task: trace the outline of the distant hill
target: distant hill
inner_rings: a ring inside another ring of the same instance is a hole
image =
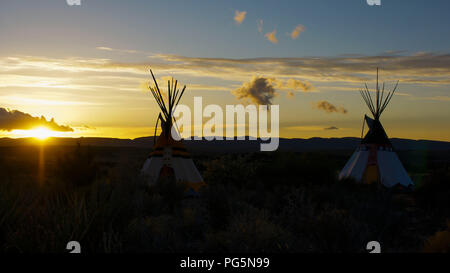
[[[360,138],[347,137],[342,138],[320,138],[298,139],[292,139],[280,138],[279,150],[284,151],[305,151],[352,150],[356,148],[360,141]],[[89,137],[82,137],[80,138],[50,138],[45,141],[46,145],[69,146],[77,145],[78,142],[84,146],[124,147],[134,147],[151,148],[153,144],[153,137],[144,137],[133,139],[103,138]],[[219,141],[215,140],[211,141],[204,140],[198,141],[188,141],[184,140],[185,146],[190,150],[198,152],[246,152],[259,151],[261,141],[240,140],[228,141]],[[414,140],[393,138],[391,141],[396,150],[441,150],[450,151],[450,142],[423,140]],[[34,145],[37,143],[35,139],[29,138],[11,139],[13,138],[0,138],[0,147],[28,145]]]

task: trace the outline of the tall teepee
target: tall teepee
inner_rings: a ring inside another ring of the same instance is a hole
[[[181,140],[177,141],[172,136],[172,134],[177,134],[176,126],[173,127],[175,119],[173,118],[174,111],[180,100],[185,90],[186,86],[180,91],[177,87],[178,81],[168,81],[168,90],[167,95],[163,96],[155,78],[151,70],[150,70],[155,86],[148,86],[161,110],[156,123],[155,134],[156,138],[156,129],[160,120],[162,131],[156,142],[154,142],[153,152],[149,156],[145,162],[141,171],[144,175],[148,176],[149,184],[154,184],[159,178],[173,176],[177,182],[185,183],[187,194],[195,194],[204,183],[203,179],[186,149]]]
[[[412,186],[413,183],[403,166],[394,150],[392,145],[380,121],[380,117],[392,98],[398,86],[398,81],[392,91],[385,94],[385,86],[383,82],[381,89],[378,83],[378,67],[377,70],[377,80],[375,93],[373,99],[366,84],[364,89],[360,91],[363,98],[373,116],[373,119],[366,115],[364,116],[363,131],[364,129],[364,124],[367,123],[369,130],[354,153],[339,174],[339,179],[350,177],[362,183],[380,183],[387,187],[392,187],[396,185],[401,185],[407,187]]]

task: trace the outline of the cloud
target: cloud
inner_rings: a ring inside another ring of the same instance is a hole
[[[450,101],[450,97],[448,96],[436,96],[434,97],[428,98],[426,99],[441,101]]]
[[[287,98],[291,98],[295,97],[295,95],[293,91],[288,91],[286,96]]]
[[[411,83],[441,85],[450,83],[450,54],[438,54],[428,53],[420,55],[396,56],[388,55],[339,57],[262,58],[240,59],[187,57],[172,55],[158,55],[162,60],[170,62],[171,69],[178,69],[192,75],[201,73],[206,76],[216,77],[222,79],[226,76],[243,79],[250,77],[255,73],[277,78],[288,77],[296,77],[300,76],[310,81],[325,82],[333,82],[360,83],[374,81],[377,67],[382,63],[381,70],[381,78],[386,81],[397,81]]]
[[[272,86],[271,81],[266,78],[260,77],[255,77],[249,82],[245,83],[239,88],[232,91],[232,94],[236,96],[237,99],[250,101],[256,104],[261,105],[271,105],[273,98],[276,94],[275,88]]]
[[[408,52],[405,50],[388,50],[384,52],[385,54],[392,55],[397,55],[402,54]]]
[[[278,42],[278,39],[276,37],[276,30],[272,30],[274,31],[265,34],[266,39],[275,44],[279,43]]]
[[[67,132],[72,132],[73,130],[71,127],[57,124],[52,117],[51,121],[47,121],[45,117],[34,117],[27,113],[22,112],[17,110],[11,110],[3,108],[0,108],[0,130],[12,131],[16,129],[27,130],[42,126],[54,131]]]
[[[258,32],[261,33],[262,33],[263,27],[263,21],[261,18],[258,22],[257,20],[257,24]]]
[[[430,97],[417,97],[413,99],[420,100],[430,100],[435,101],[450,102],[450,96],[434,96]]]
[[[300,33],[305,31],[305,27],[302,25],[300,24],[296,26],[294,30],[290,33],[290,37],[293,39],[297,39],[299,37]]]
[[[374,83],[376,68],[382,63],[380,78],[388,83],[400,80],[400,93],[403,86],[407,84],[416,84],[424,86],[446,86],[450,84],[450,54],[422,53],[404,56],[396,55],[318,57],[262,58],[235,59],[225,58],[207,58],[162,54],[153,55],[151,59],[141,62],[120,62],[109,59],[97,58],[51,58],[40,56],[22,56],[0,57],[0,87],[37,87],[68,88],[82,90],[96,90],[110,88],[123,91],[139,91],[136,83],[148,78],[148,69],[152,68],[160,74],[169,74],[177,78],[187,77],[194,79],[199,76],[228,82],[246,81],[255,75],[264,75],[269,78],[281,79],[286,78],[300,78],[316,85],[320,83],[344,83],[349,87],[344,91],[353,90],[351,85],[357,85],[358,89],[365,82]],[[224,85],[216,87],[207,90],[223,90]],[[189,89],[194,82],[186,82]],[[79,76],[74,77],[75,73]]]
[[[278,94],[276,90],[288,91],[287,94],[288,98],[290,97],[294,97],[294,92],[299,90],[305,92],[313,90],[313,87],[310,83],[301,81],[293,78],[285,80],[265,77],[256,77],[254,76],[250,82],[245,83],[240,87],[231,92],[239,99],[246,99],[251,101],[257,104],[272,104],[271,100]]]
[[[315,108],[320,109],[318,110],[323,110],[328,113],[334,113],[332,112],[338,113],[347,114],[348,111],[343,107],[337,107],[334,105],[326,101],[320,101],[316,103]]]
[[[288,130],[299,131],[322,131],[323,129],[323,127],[311,125],[310,127],[309,125],[305,126],[301,125],[303,126],[290,126],[284,127]]]
[[[310,83],[306,81],[302,82],[302,81],[295,79],[291,78],[285,81],[279,80],[273,80],[276,88],[284,90],[289,89],[296,90],[294,91],[299,90],[305,92],[311,91],[315,88]]]
[[[78,127],[74,127],[79,131],[83,131],[92,130],[96,130],[96,128],[91,126],[85,125]]]
[[[235,13],[234,20],[238,26],[239,25],[245,20],[245,18],[247,13],[246,11],[242,11],[236,10]]]
[[[21,106],[27,105],[31,105],[36,106],[34,105],[47,106],[97,106],[106,104],[104,103],[97,103],[86,101],[75,101],[55,99],[42,99],[30,97],[29,93],[19,96],[12,95],[0,96],[0,100],[5,103],[8,104],[23,105]]]
[[[113,49],[108,47],[96,47],[96,49],[106,51],[113,51]]]
[[[325,130],[339,130],[339,128],[334,126],[329,127],[323,129]]]
[[[110,51],[118,52],[123,53],[128,53],[132,54],[139,53],[146,53],[144,52],[140,52],[136,50],[119,49],[116,49],[108,47],[100,46],[101,47],[96,47],[97,50]]]

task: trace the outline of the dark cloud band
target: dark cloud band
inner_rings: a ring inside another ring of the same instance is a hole
[[[51,121],[47,121],[45,117],[34,117],[27,113],[22,112],[17,110],[11,110],[3,108],[0,108],[0,130],[11,131],[16,129],[27,130],[32,129],[38,127],[45,127],[49,129],[54,131],[67,132],[72,132],[73,130],[71,127],[57,124],[52,117]]]

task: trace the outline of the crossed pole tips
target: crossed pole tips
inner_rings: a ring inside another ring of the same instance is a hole
[[[174,116],[173,118],[174,111],[185,91],[186,87],[185,84],[181,91],[177,89],[178,81],[173,79],[168,80],[167,105],[162,94],[161,90],[158,85],[157,81],[151,69],[149,69],[155,86],[148,85],[148,87],[160,108],[162,113],[164,117],[159,113],[156,123],[153,142],[155,143],[156,133],[159,121],[160,119],[162,123],[163,130],[166,130],[166,138],[168,135],[173,123],[171,122],[176,122]]]
[[[376,90],[375,101],[373,100],[366,82],[365,85],[365,89],[360,90],[360,93],[369,109],[374,117],[375,120],[379,120],[381,115],[386,108],[393,96],[398,86],[399,81],[398,80],[393,90],[387,93],[386,97],[384,97],[385,89],[385,83],[383,82],[381,90],[379,83],[379,69],[377,68]]]

